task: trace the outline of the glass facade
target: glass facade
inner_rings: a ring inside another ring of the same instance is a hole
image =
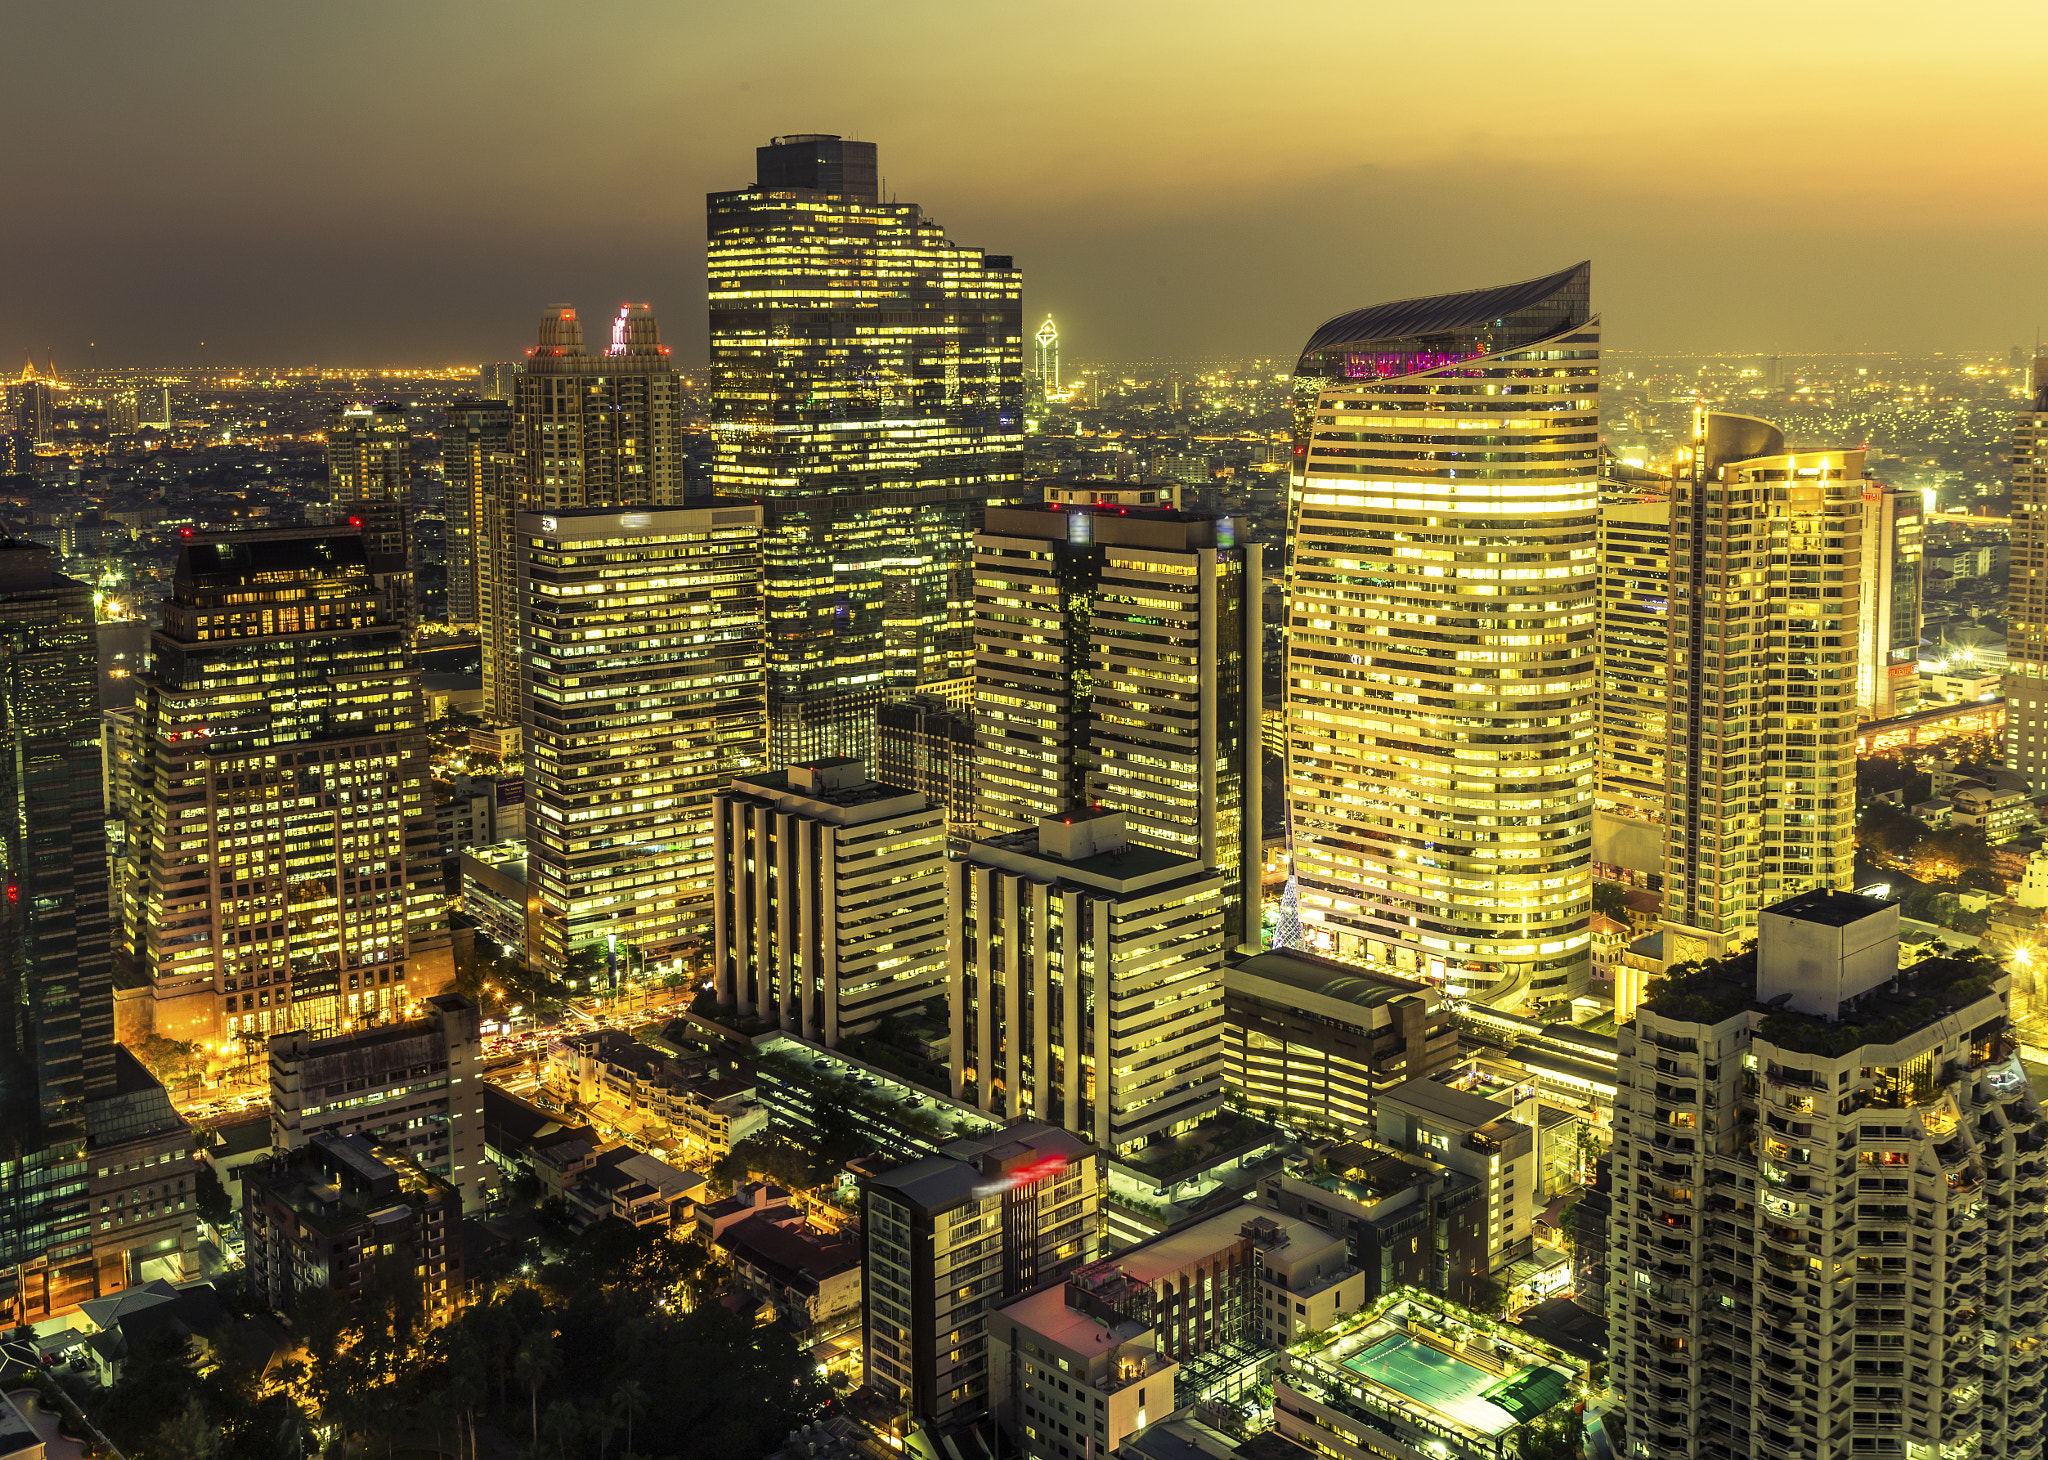
[[[1385,967],[1490,1001],[1564,1000],[1589,982],[1591,824],[1595,778],[1599,333],[1589,309],[1589,265],[1525,284],[1373,307],[1332,321],[1313,336],[1298,368],[1287,619],[1287,781],[1300,915],[1307,944],[1344,960]]]
[[[446,408],[441,439],[444,467],[444,500],[447,540],[447,621],[472,625],[483,622],[477,557],[490,500],[510,486],[502,480],[512,446],[514,415],[510,401],[499,399],[463,399]]]
[[[1664,812],[1671,503],[1664,497],[1646,501],[1607,501],[1601,505],[1599,526],[1600,616],[1598,700],[1600,764],[1596,809],[1662,826]]]
[[[771,765],[841,754],[872,761],[874,711],[885,693],[963,677],[971,671],[971,540],[985,503],[1016,499],[1022,467],[1023,353],[1020,275],[1010,258],[956,245],[917,205],[882,200],[876,187],[873,145],[802,136],[759,148],[756,185],[708,197],[712,391],[719,438],[713,479],[719,492],[763,502]]]
[[[140,692],[143,756],[136,792],[145,809],[147,883],[139,938],[152,979],[157,1033],[179,1039],[341,1028],[391,1020],[446,981],[449,942],[420,690],[389,579],[373,572],[360,534],[314,527],[187,538]]]

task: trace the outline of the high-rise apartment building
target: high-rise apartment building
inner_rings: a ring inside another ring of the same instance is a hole
[[[477,392],[483,399],[510,402],[516,399],[516,377],[522,372],[523,366],[516,362],[493,362],[479,366]]]
[[[1850,887],[1853,875],[1858,660],[1865,553],[1862,450],[1787,453],[1781,430],[1758,419],[1701,411],[1672,502],[1670,697],[1666,717],[1665,961],[1674,964],[1720,953],[1754,934],[1758,910],[1806,888]]]
[[[54,442],[55,422],[53,393],[50,381],[34,377],[32,367],[25,369],[22,378],[8,389],[9,401],[14,417],[14,428],[21,433],[31,447],[45,446]]]
[[[1064,502],[1039,509],[992,507],[975,542],[975,705],[979,751],[977,823],[985,838],[1034,831],[1043,819],[1094,809],[1124,813],[1132,841],[1225,873],[1226,931],[1232,946],[1258,940],[1262,547],[1236,543],[1232,519],[1209,514]]]
[[[1886,719],[1913,711],[1919,700],[1918,666],[1922,619],[1923,526],[1919,493],[1867,481],[1862,492],[1864,563],[1859,610],[1857,709],[1859,719]]]
[[[1096,1257],[1102,1241],[1102,1201],[1107,1185],[1102,1155],[1068,1132],[1024,1120],[982,1137],[951,1143],[943,1153],[862,1177],[860,1197],[864,1232],[862,1336],[869,1385],[902,1406],[906,1414],[942,1429],[979,1418],[989,1402],[989,1310],[999,1300],[1036,1289]]]
[[[2018,414],[2013,430],[2009,589],[2006,630],[2008,668],[2004,678],[2006,765],[2024,774],[2033,792],[2048,791],[2048,357],[2037,357],[2032,364],[2029,408]]]
[[[528,954],[555,977],[568,976],[578,956],[597,959],[597,968],[574,968],[578,983],[617,977],[670,958],[711,932],[715,852],[711,801],[739,775],[762,767],[764,754],[760,510],[750,504],[691,508],[586,507],[517,515],[524,622],[528,882],[534,900]]]
[[[758,149],[755,185],[708,196],[712,394],[718,434],[716,489],[764,503],[771,764],[782,765],[840,754],[870,761],[875,708],[885,693],[964,676],[971,667],[971,540],[986,502],[1017,500],[1022,467],[1023,339],[1020,275],[1011,259],[954,244],[920,207],[880,196],[875,144],[807,134],[778,138]]]
[[[479,559],[490,543],[483,535],[492,503],[513,497],[517,458],[513,455],[514,409],[510,401],[485,397],[460,399],[445,409],[441,441],[443,453],[447,567],[447,618],[450,623],[479,624],[484,622]]]
[[[1610,1361],[1632,1455],[1705,1457],[2016,1456],[2043,1452],[2039,1387],[2044,1356],[2041,1237],[2048,1196],[2040,1153],[2048,1129],[2009,1022],[2009,976],[1991,961],[1939,958],[1899,967],[1897,905],[1821,889],[1763,910],[1756,948],[1662,983],[1621,1029],[1607,1291]]]
[[[402,591],[399,601],[405,627],[410,631],[420,620],[413,556],[413,468],[411,431],[404,404],[382,401],[336,409],[330,417],[324,439],[331,503],[339,519],[361,532],[372,561],[380,573],[391,575]]]
[[[397,586],[371,562],[361,534],[317,527],[186,536],[147,674],[137,676],[145,763],[137,780],[148,818],[142,949],[152,984],[155,1030],[173,1039],[212,1039],[389,1021],[446,985],[452,971],[418,670],[409,666]]]
[[[1598,694],[1599,768],[1595,796],[1596,815],[1604,813],[1661,829],[1664,817],[1668,634],[1671,504],[1667,497],[1648,500],[1604,501],[1599,510]]]
[[[1496,289],[1378,305],[1330,320],[1311,337],[1295,372],[1298,447],[1289,519],[1293,551],[1287,590],[1288,795],[1302,924],[1311,945],[1342,960],[1382,966],[1491,1001],[1564,1000],[1590,980],[1590,847],[1595,774],[1599,334],[1590,306],[1590,264]]]
[[[572,306],[552,305],[542,313],[537,344],[512,380],[515,409],[511,469],[488,472],[497,490],[486,491],[476,518],[482,538],[474,559],[483,646],[486,718],[517,725],[523,713],[522,605],[517,589],[524,559],[517,514],[602,509],[679,507],[685,503],[682,385],[649,304],[625,304],[612,322],[609,347],[586,355],[581,324]]]
[[[111,392],[106,401],[106,417],[108,433],[112,435],[132,435],[140,428],[140,408],[137,390]]]
[[[145,1258],[171,1259],[176,1277],[196,1247],[189,1133],[160,1086],[114,1041],[105,821],[101,776],[94,613],[90,588],[56,573],[52,551],[16,540],[0,545],[0,874],[5,874],[0,909],[0,1313],[9,1324],[40,1321],[134,1281]]]
[[[1077,812],[1041,821],[1035,830],[973,843],[948,868],[952,876],[949,987],[952,1096],[987,1111],[1054,1122],[1115,1153],[1135,1151],[1156,1137],[1182,1132],[1222,1107],[1225,1079],[1224,906],[1232,889],[1229,877],[1195,857],[1136,844],[1128,836],[1126,812]]]
[[[946,814],[918,791],[870,780],[859,761],[839,759],[742,776],[713,799],[715,850],[714,975],[719,1002],[833,1049],[848,1035],[871,1033],[888,1015],[907,1015],[946,993]]]

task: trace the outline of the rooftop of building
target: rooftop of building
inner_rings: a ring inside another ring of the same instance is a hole
[[[1198,860],[1143,845],[1126,844],[1122,850],[1097,853],[1074,859],[1063,859],[1041,852],[1040,831],[1028,829],[970,844],[966,850],[971,861],[977,848],[985,848],[1014,857],[1025,857],[1038,864],[1047,876],[1056,879],[1069,870],[1101,881],[1120,882],[1165,874],[1184,867],[1193,873],[1203,870]]]
[[[1421,1186],[1438,1187],[1452,1172],[1424,1158],[1361,1141],[1332,1144],[1299,1158],[1285,1168],[1285,1176],[1368,1207]]]
[[[1764,911],[1781,916],[1831,927],[1844,927],[1880,912],[1892,904],[1882,900],[1856,893],[1820,888],[1772,905]]]
[[[1195,1218],[1101,1260],[1091,1270],[1117,1269],[1131,1281],[1153,1285],[1220,1251],[1224,1251],[1249,1235],[1257,1247],[1282,1247],[1295,1243],[1322,1245],[1331,1240],[1330,1235],[1306,1222],[1244,1200],[1206,1216]]]
[[[1046,1343],[1086,1359],[1110,1353],[1150,1332],[1149,1326],[1131,1317],[1113,1321],[1069,1304],[1066,1282],[1056,1282],[998,1305],[997,1312]]]
[[[1369,1008],[1380,1006],[1409,994],[1428,995],[1431,989],[1426,984],[1340,962],[1296,949],[1273,949],[1234,961],[1228,969],[1226,977],[1245,976],[1302,992],[1311,993]]]
[[[1591,288],[1589,260],[1545,276],[1502,286],[1387,302],[1337,316],[1316,329],[1303,349],[1304,356],[1326,348],[1444,334],[1459,334],[1506,327],[1516,315],[1539,308],[1562,295],[1583,295]]]
[[[862,1249],[859,1242],[824,1233],[764,1213],[751,1216],[725,1228],[716,1241],[720,1247],[766,1272],[786,1286],[815,1288],[817,1284],[861,1267]]]
[[[1020,1121],[982,1136],[954,1140],[941,1148],[939,1155],[922,1158],[870,1176],[868,1184],[891,1191],[927,1211],[940,1211],[989,1192],[999,1178],[984,1168],[1023,1168],[1058,1160],[1065,1166],[1095,1154],[1095,1148],[1085,1140],[1062,1129],[1031,1121]]]
[[[275,1155],[269,1163],[248,1167],[247,1184],[265,1189],[306,1222],[332,1234],[367,1220],[374,1222],[396,1209],[418,1209],[438,1200],[460,1200],[453,1186],[394,1150],[386,1153],[363,1136],[322,1133],[303,1149]]]
[[[1382,1093],[1378,1098],[1381,1107],[1394,1106],[1458,1128],[1477,1130],[1512,1114],[1508,1105],[1485,1096],[1453,1088],[1434,1078],[1418,1075]]]
[[[821,784],[808,787],[792,783],[792,769],[747,774],[733,779],[730,794],[773,803],[787,800],[812,803],[844,810],[851,810],[915,798],[919,803],[918,810],[926,809],[920,792],[862,776],[855,784]],[[840,758],[853,768],[865,770],[861,761]]]

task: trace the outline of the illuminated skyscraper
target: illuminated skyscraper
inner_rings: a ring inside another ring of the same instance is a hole
[[[975,541],[975,694],[978,835],[990,839],[1035,831],[1042,819],[1091,810],[1125,812],[1130,840],[1221,871],[1227,880],[1221,895],[1231,946],[1257,935],[1260,876],[1261,545],[1237,545],[1231,519],[1210,514],[1070,502],[1041,508],[993,507]]]
[[[511,471],[489,470],[495,489],[483,493],[476,559],[478,614],[483,631],[485,715],[504,724],[521,722],[521,614],[516,516],[521,512],[555,512],[598,507],[671,507],[686,502],[681,384],[649,304],[628,304],[612,320],[610,345],[601,353],[585,354],[581,322],[570,305],[551,305],[543,312],[537,341],[515,383]]]
[[[1288,789],[1302,924],[1310,945],[1346,960],[1388,967],[1491,1000],[1560,1000],[1581,992],[1589,978],[1590,849],[1595,769],[1595,542],[1598,502],[1599,328],[1590,310],[1589,263],[1545,278],[1495,289],[1379,305],[1331,320],[1312,336],[1296,370],[1297,468],[1293,478],[1287,632]]]
[[[151,673],[139,676],[144,761],[136,794],[146,802],[149,840],[142,940],[159,1034],[176,1039],[214,1039],[389,1021],[445,985],[452,972],[418,671],[409,665],[394,581],[378,570],[355,531],[314,527],[186,537],[153,646]]]
[[[413,530],[413,468],[410,429],[405,408],[401,403],[383,401],[335,410],[328,421],[325,446],[331,502],[338,516],[360,530],[378,572],[399,575],[402,621],[408,630],[419,622],[412,548]]]
[[[527,691],[524,729],[528,804],[529,956],[555,977],[612,979],[665,963],[711,932],[715,859],[712,798],[764,762],[759,507],[729,502],[705,507],[632,510],[593,506],[520,514],[515,522],[524,602]]]
[[[512,453],[514,408],[507,400],[466,398],[446,407],[442,437],[448,569],[447,616],[450,623],[478,624],[484,622],[478,558],[488,545],[482,534],[491,500],[509,495],[517,459]]]
[[[2006,702],[2006,765],[2022,772],[2034,792],[2048,791],[2048,356],[2033,360],[2029,408],[2016,416],[2012,445],[2011,548],[2007,625],[2008,670],[2003,685]]]
[[[1052,319],[1049,315],[1035,334],[1037,373],[1043,392],[1049,394],[1061,390],[1061,373],[1059,335]]]
[[[516,399],[516,379],[523,367],[515,362],[496,362],[482,365],[479,369],[478,394],[485,399],[510,402]]]
[[[757,183],[708,197],[712,386],[719,441],[714,479],[719,491],[764,503],[771,764],[782,765],[842,755],[869,761],[876,708],[885,691],[962,678],[972,669],[970,542],[985,502],[1013,500],[1022,469],[1023,343],[1020,276],[1009,257],[954,245],[920,207],[879,197],[875,145],[809,134],[780,138],[757,150]]]
[[[1858,659],[1864,555],[1863,451],[1786,452],[1782,431],[1759,419],[1701,411],[1672,496],[1670,697],[1666,718],[1665,958],[1668,965],[1721,954],[1755,934],[1759,910],[1808,889],[1850,887],[1853,874]]]
[[[1609,813],[1658,830],[1644,833],[1660,842],[1664,815],[1664,751],[1666,732],[1671,503],[1667,496],[1645,493],[1648,500],[1603,500],[1599,515],[1599,770],[1595,813]]]
[[[1865,572],[1861,584],[1857,696],[1859,719],[1884,719],[1910,712],[1917,705],[1919,694],[1918,665],[1922,618],[1922,522],[1920,494],[1866,481],[1862,493]]]

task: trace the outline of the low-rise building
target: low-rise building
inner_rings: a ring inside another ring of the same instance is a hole
[[[758,1098],[758,1084],[749,1071],[736,1074],[717,1071],[708,1057],[669,1055],[616,1030],[595,1030],[566,1035],[550,1044],[549,1079],[581,1105],[610,1114],[615,1119],[665,1127],[692,1158],[713,1162],[729,1152],[734,1144],[763,1133],[771,1123],[770,1111]]]
[[[2013,840],[2036,824],[2036,814],[2031,795],[2024,789],[1999,789],[1974,780],[1957,784],[1951,793],[1950,825],[1977,830],[1984,836],[1987,845],[1998,846]]]
[[[562,1200],[577,1229],[614,1217],[636,1227],[688,1231],[694,1224],[700,1202],[707,1189],[707,1178],[697,1172],[676,1167],[627,1145],[600,1147],[580,1138],[550,1145],[534,1151],[531,1165],[545,1195]]]
[[[1280,1213],[1303,1220],[1344,1240],[1350,1265],[1364,1274],[1363,1304],[1406,1286],[1461,1302],[1475,1301],[1490,1279],[1487,1189],[1479,1180],[1425,1158],[1364,1143],[1345,1143],[1321,1147],[1262,1180],[1263,1200]]]
[[[1513,1106],[1427,1078],[1411,1080],[1380,1096],[1376,1134],[1380,1145],[1426,1158],[1472,1178],[1485,1190],[1488,1204],[1488,1250],[1490,1270],[1497,1272],[1529,1252],[1534,1242],[1533,1222],[1538,1184],[1536,1134],[1530,1124],[1513,1118]]]
[[[792,1194],[782,1187],[769,1183],[748,1183],[740,1186],[733,1196],[701,1207],[696,1216],[696,1231],[699,1238],[715,1243],[728,1230],[742,1222],[760,1216],[783,1219],[795,1214]]]
[[[527,909],[526,846],[523,840],[509,840],[463,850],[460,861],[463,908],[476,924],[479,932],[507,950],[517,951],[525,949]]]
[[[755,1213],[723,1228],[715,1241],[747,1288],[770,1300],[798,1328],[812,1328],[858,1311],[861,1305],[862,1254],[859,1241],[810,1229],[801,1218]]]
[[[321,1134],[362,1135],[376,1145],[441,1176],[461,1192],[465,1211],[481,1210],[489,1178],[484,1157],[483,1060],[477,1008],[461,995],[450,993],[427,998],[422,1019],[321,1038],[301,1030],[275,1036],[269,1042],[273,1145],[283,1153],[302,1150]]]
[[[1299,950],[1276,950],[1225,960],[1227,1078],[1251,1103],[1311,1117],[1348,1133],[1371,1125],[1375,1093],[1451,1064],[1457,1056],[1458,1035],[1439,991],[1430,985],[1322,958]]]
[[[265,1304],[289,1313],[306,1291],[324,1287],[354,1298],[382,1264],[386,1281],[417,1280],[425,1309],[442,1314],[460,1305],[465,1292],[461,1194],[452,1184],[395,1152],[381,1152],[363,1136],[321,1132],[299,1149],[278,1152],[269,1163],[249,1169],[245,1177],[244,1225],[249,1292]]]

